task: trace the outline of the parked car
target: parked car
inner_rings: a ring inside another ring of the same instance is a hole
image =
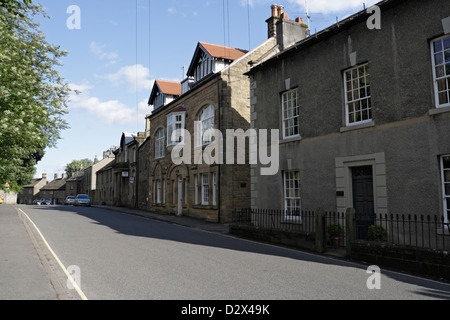
[[[0,196],[0,204],[3,204],[3,200]]]
[[[84,194],[80,194],[76,196],[74,204],[76,206],[86,206],[90,207],[91,206],[91,202],[89,196]]]
[[[49,200],[43,200],[41,204],[42,205],[52,205],[52,202]]]
[[[75,197],[73,196],[67,196],[64,203],[66,205],[74,205],[75,201]]]
[[[34,200],[33,203],[33,205],[42,205],[42,202],[44,201],[40,200]]]

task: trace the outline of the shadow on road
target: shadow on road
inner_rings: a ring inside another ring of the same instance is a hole
[[[34,207],[34,209],[45,210],[53,210],[65,213],[80,215],[92,220],[92,223],[108,227],[114,230],[118,233],[135,237],[143,237],[185,243],[194,245],[214,247],[223,249],[246,252],[255,254],[270,255],[310,262],[336,266],[357,268],[366,271],[367,267],[360,263],[343,260],[297,250],[288,249],[282,247],[255,242],[217,233],[209,232],[143,217],[135,216],[99,208],[70,207],[66,206],[56,206],[44,207]],[[419,286],[423,289],[414,293],[425,297],[437,299],[450,299],[450,285],[443,283],[430,280],[387,270],[382,270],[382,274],[395,280]]]

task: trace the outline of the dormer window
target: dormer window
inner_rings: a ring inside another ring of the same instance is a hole
[[[187,73],[187,77],[193,79],[196,83],[212,73],[216,73],[219,72],[232,63],[232,62],[246,54],[248,51],[240,49],[205,43],[203,42],[199,42]]]
[[[202,52],[196,69],[194,77],[196,82],[200,80],[212,72],[212,60],[208,55],[203,52]]]
[[[152,105],[155,110],[162,107],[170,103],[178,98],[182,93],[181,83],[177,82],[160,80],[156,80],[148,103],[151,107]]]

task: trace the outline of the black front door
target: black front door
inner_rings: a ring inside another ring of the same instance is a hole
[[[373,174],[373,170],[372,166],[363,166],[361,167],[356,167],[352,168],[353,194],[353,203],[356,214],[356,230],[358,239],[367,239],[368,230],[370,226],[374,224],[375,220],[374,205]]]

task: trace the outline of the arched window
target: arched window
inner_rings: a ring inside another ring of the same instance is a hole
[[[205,108],[204,108],[199,117],[199,134],[201,134],[201,136],[199,136],[199,142],[198,140],[199,145],[205,145],[210,143],[214,141],[215,139],[213,129],[214,129],[215,117],[215,109],[213,105],[211,105]]]
[[[165,137],[165,132],[163,128],[161,128],[156,132],[155,143],[155,158],[160,158],[164,157]]]

